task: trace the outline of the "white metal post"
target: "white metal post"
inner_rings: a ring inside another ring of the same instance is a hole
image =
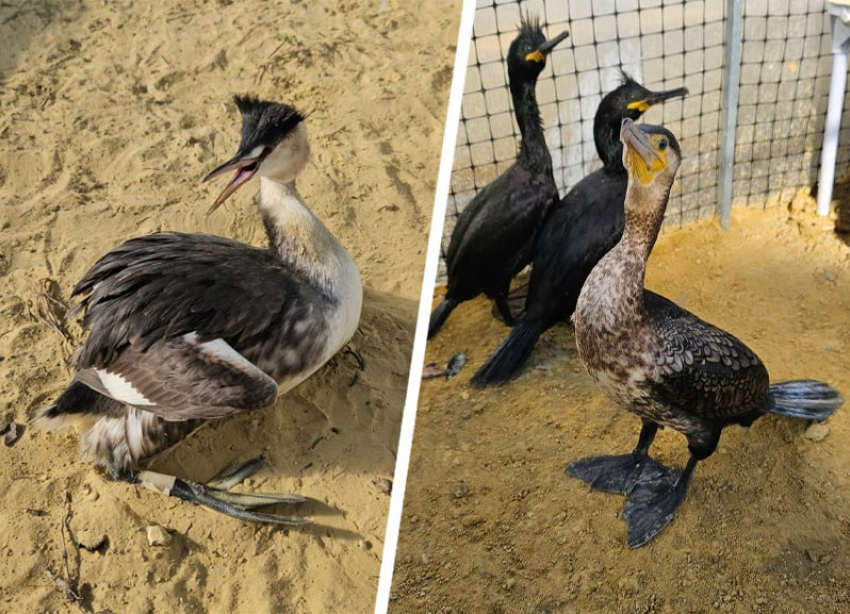
[[[830,13],[833,38],[833,64],[821,159],[818,187],[817,214],[824,217],[829,214],[834,184],[836,159],[843,106],[847,80],[848,60],[848,50],[850,46],[850,30],[844,22],[846,7],[838,7],[835,3],[827,2],[827,9]]]
[[[743,42],[743,0],[727,0],[726,29],[723,72],[720,147],[718,165],[717,200],[717,212],[724,230],[729,228],[730,223],[735,154],[738,103]]]

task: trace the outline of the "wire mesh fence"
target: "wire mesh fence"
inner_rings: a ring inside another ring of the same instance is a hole
[[[648,110],[645,121],[666,125],[680,140],[684,156],[668,207],[666,223],[683,224],[716,214],[726,23],[725,2],[714,0],[532,0],[479,0],[476,11],[443,240],[445,250],[458,215],[479,189],[491,182],[512,163],[518,152],[519,135],[510,100],[505,59],[509,45],[518,33],[521,13],[539,16],[547,37],[568,29],[572,36],[551,54],[537,84],[537,98],[560,194],[600,166],[593,139],[593,119],[602,97],[619,84],[621,68],[652,90],[688,86],[690,95]],[[790,202],[801,188],[816,184],[832,62],[830,23],[822,0],[748,0],[744,1],[742,61],[740,71],[732,206],[751,205],[770,206]],[[837,169],[845,169],[850,158],[849,129],[841,130]]]

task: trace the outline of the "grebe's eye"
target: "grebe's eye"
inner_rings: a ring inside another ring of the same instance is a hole
[[[658,147],[660,151],[664,151],[667,147],[668,146],[668,142],[666,138],[662,138],[658,143]]]

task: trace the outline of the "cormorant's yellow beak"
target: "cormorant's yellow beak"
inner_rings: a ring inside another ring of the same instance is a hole
[[[642,113],[646,112],[652,105],[646,100],[635,101],[631,102],[627,105],[627,109],[632,110],[637,110]]]
[[[546,56],[562,41],[569,37],[569,31],[565,31],[554,38],[544,43],[536,50],[524,56],[526,61],[532,61],[541,63],[545,62]]]
[[[647,185],[653,181],[655,175],[666,168],[666,157],[663,152],[659,153],[656,149],[649,135],[642,131],[634,121],[628,118],[623,120],[621,127],[620,139],[624,145],[624,165],[631,174],[643,185]]]

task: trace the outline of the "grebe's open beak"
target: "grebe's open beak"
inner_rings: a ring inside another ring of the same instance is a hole
[[[258,155],[252,155],[254,151],[245,153],[241,152],[237,153],[234,157],[217,167],[204,178],[203,183],[226,172],[233,170],[237,171],[234,177],[232,178],[207,212],[207,215],[211,214],[233,194],[240,187],[251,179],[257,171],[260,165],[267,154],[265,149]]]

